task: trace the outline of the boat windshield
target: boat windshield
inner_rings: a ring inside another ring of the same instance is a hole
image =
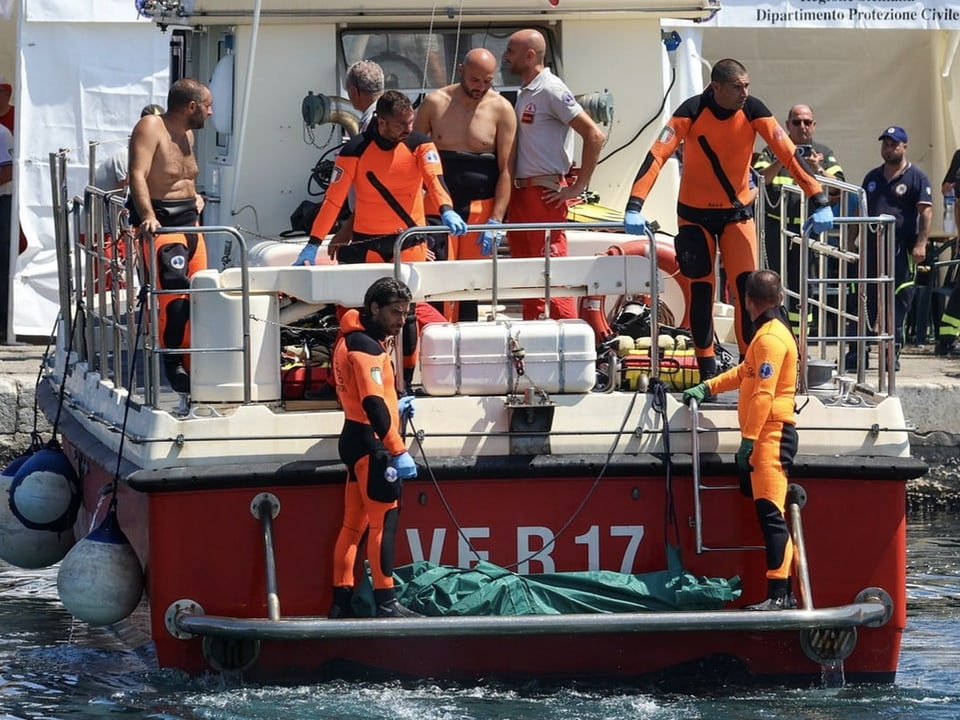
[[[498,58],[502,56],[511,34],[523,28],[519,26],[435,29],[431,32],[418,32],[407,29],[345,30],[340,37],[342,78],[350,65],[362,59],[376,61],[384,70],[386,88],[400,90],[414,97],[420,94],[458,81],[457,68],[466,52],[474,48],[487,48]],[[503,74],[498,66],[493,86],[511,100],[518,89],[517,78]],[[548,28],[538,28],[547,40],[545,64],[557,72],[558,56],[553,35]]]

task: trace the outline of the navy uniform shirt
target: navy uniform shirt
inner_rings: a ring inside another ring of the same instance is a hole
[[[868,214],[874,216],[888,214],[896,217],[896,228],[895,232],[898,244],[912,250],[916,243],[918,228],[918,205],[932,205],[932,197],[930,181],[923,171],[910,163],[902,173],[889,181],[883,176],[883,166],[873,169],[865,176],[862,185],[867,194]]]

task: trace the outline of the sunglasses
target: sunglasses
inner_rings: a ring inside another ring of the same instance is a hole
[[[795,126],[799,126],[803,125],[805,126],[809,126],[813,125],[815,121],[811,119],[792,119],[791,124]]]

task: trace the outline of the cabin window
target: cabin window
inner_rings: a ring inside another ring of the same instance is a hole
[[[341,79],[345,76],[346,69],[355,62],[365,59],[377,62],[384,70],[386,88],[403,91],[416,101],[420,94],[458,81],[457,68],[466,52],[477,47],[488,48],[498,59],[502,56],[511,33],[527,26],[485,28],[435,29],[432,33],[415,29],[349,30],[343,31],[340,37],[341,57]],[[513,102],[518,86],[516,77],[502,74],[499,65],[493,86]],[[558,59],[553,34],[548,28],[538,28],[547,40],[546,65],[556,72]]]

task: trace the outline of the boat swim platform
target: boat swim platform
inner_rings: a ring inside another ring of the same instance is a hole
[[[956,422],[956,414],[960,404],[960,358],[940,357],[933,355],[933,345],[907,345],[901,356],[901,371],[897,373],[897,391],[901,399],[906,420],[914,429],[914,434],[923,438],[925,445],[942,445],[952,447],[960,445],[960,430]],[[46,346],[46,338],[26,338],[24,342],[0,344],[0,455],[14,457],[28,446],[34,426],[34,403],[36,382]],[[38,420],[38,430],[47,435],[51,426],[41,414]]]

